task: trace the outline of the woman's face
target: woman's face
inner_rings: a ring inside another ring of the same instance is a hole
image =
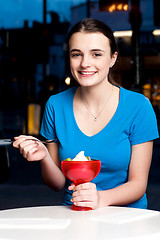
[[[69,48],[70,64],[71,72],[76,81],[82,86],[92,86],[100,83],[105,80],[109,81],[108,80],[108,78],[109,68],[113,66],[116,60],[117,56],[117,52],[115,53],[111,56],[111,51],[109,41],[109,39],[101,33],[98,32],[96,33],[77,32],[72,35],[69,42]]]

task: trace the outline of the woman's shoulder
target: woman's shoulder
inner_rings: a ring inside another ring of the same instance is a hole
[[[152,119],[152,121],[155,121],[156,117],[153,107],[150,101],[147,97],[142,94],[138,92],[135,92],[131,90],[127,90],[123,88],[121,89],[122,93],[121,106],[122,112],[127,112],[134,120],[137,119],[141,119],[142,123],[144,118],[145,122],[146,120],[147,119]]]
[[[132,103],[133,105],[138,103],[139,105],[142,104],[146,104],[144,103],[148,104],[149,103],[150,105],[150,102],[148,98],[141,93],[140,92],[136,92],[132,90],[124,89],[126,88],[121,87],[121,90],[123,97],[124,100],[127,101],[128,105],[130,102],[130,104]]]
[[[73,98],[74,95],[76,90],[76,87],[71,87],[73,88],[70,88],[61,92],[57,93],[57,94],[50,96],[47,102],[50,103],[62,101],[69,100],[69,98]]]

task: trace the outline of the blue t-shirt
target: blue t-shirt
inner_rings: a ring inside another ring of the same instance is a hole
[[[61,161],[69,157],[74,158],[80,151],[84,151],[86,156],[90,156],[93,159],[99,159],[101,162],[101,170],[98,176],[92,180],[96,185],[98,190],[105,190],[114,188],[127,182],[128,178],[128,172],[131,155],[131,146],[137,144],[143,143],[157,138],[159,137],[157,125],[156,117],[151,104],[149,100],[142,94],[130,91],[120,87],[120,95],[118,107],[114,115],[108,124],[98,133],[92,136],[85,135],[79,128],[74,117],[73,106],[73,101],[77,86],[61,93],[51,96],[46,104],[42,122],[40,134],[47,139],[52,139],[57,138],[59,145],[59,156]],[[128,205],[129,207],[146,208],[147,204],[146,193],[141,199]],[[68,205],[72,204],[70,200],[73,193],[67,189],[70,184],[70,180],[67,180],[64,200],[63,204]]]

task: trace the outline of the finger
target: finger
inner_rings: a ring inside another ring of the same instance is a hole
[[[20,136],[16,136],[15,135],[14,140],[16,140],[20,138],[25,138],[27,136],[25,135],[18,135]]]
[[[80,184],[75,187],[75,191],[82,190],[95,189],[96,189],[96,184],[89,182],[88,183]]]
[[[41,160],[46,156],[47,152],[45,147],[42,143],[42,145],[40,144],[36,144],[36,142],[34,146],[33,143],[31,148],[31,146],[27,146],[25,149],[23,156],[29,161],[37,161]]]
[[[26,135],[18,135],[20,136],[15,136],[14,139],[15,141],[20,140],[24,139],[22,140],[24,140],[28,138],[28,136]]]
[[[26,156],[29,152],[33,154],[34,151],[35,153],[35,148],[37,151],[38,147],[38,144],[36,143],[32,144],[26,144],[28,145],[24,144],[26,145],[22,147],[20,147],[20,152],[23,156],[24,157],[26,158]]]
[[[23,137],[17,137],[15,141],[13,143],[13,147],[19,148],[20,144],[25,141],[25,138]]]
[[[14,140],[13,145],[13,146],[18,148],[20,144],[21,143],[26,141],[26,142],[30,139],[32,139],[33,142],[33,139],[37,139],[34,137],[25,135],[21,135],[17,137],[14,137],[15,142]]]
[[[77,195],[76,195],[75,191],[72,195],[72,198],[74,202],[83,201],[88,201],[93,202],[98,200],[97,193],[98,192],[86,193],[88,192],[83,193],[83,192]]]
[[[36,146],[35,148],[33,148],[28,152],[27,153],[25,158],[29,161],[35,161],[40,160],[38,154],[37,155],[38,149]]]
[[[85,197],[79,196],[81,197],[72,198],[71,201],[72,202],[76,205],[78,206],[82,206],[91,207],[92,209],[96,209],[98,206],[98,197],[96,196],[87,197],[86,195]]]
[[[79,190],[77,191],[76,189],[72,195],[73,197],[82,196],[91,196],[95,194],[97,192],[93,190],[87,190],[89,189],[85,190]]]
[[[82,190],[74,191],[72,195],[72,198],[76,201],[82,201],[86,200],[93,201],[96,199],[97,199],[98,195],[98,193],[96,189],[93,189],[89,190]]]
[[[75,189],[75,184],[73,183],[68,187],[68,191],[69,189],[70,191]]]
[[[23,139],[19,144],[19,148],[23,149],[26,148],[27,150],[27,147],[37,145],[38,147],[39,143],[40,142],[36,141]]]

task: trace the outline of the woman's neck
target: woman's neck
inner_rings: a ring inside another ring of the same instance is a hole
[[[101,106],[106,100],[113,90],[114,86],[108,82],[107,83],[100,87],[98,86],[85,87],[81,86],[79,88],[79,99],[83,100],[88,106],[93,106],[101,107]]]

